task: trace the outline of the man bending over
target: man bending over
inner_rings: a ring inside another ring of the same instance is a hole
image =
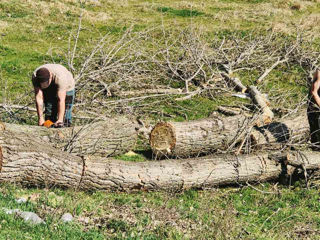
[[[75,91],[75,82],[72,73],[68,71],[65,67],[59,64],[46,64],[39,67],[33,72],[32,77],[32,82],[34,87],[35,95],[35,99],[38,117],[38,125],[42,127],[46,120],[49,120],[53,122],[55,127],[59,127],[70,126],[72,123],[72,108],[74,99]],[[43,112],[45,115],[44,117]]]

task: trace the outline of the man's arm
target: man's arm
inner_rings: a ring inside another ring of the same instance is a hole
[[[45,120],[43,115],[44,105],[43,91],[40,88],[36,87],[34,89],[35,95],[35,99],[37,111],[38,119],[38,125],[41,126],[44,124]]]
[[[320,97],[318,93],[318,91],[320,88],[320,72],[317,70],[314,76],[314,78],[315,78],[317,79],[313,82],[311,92],[312,96],[319,107],[320,107]]]
[[[58,118],[56,124],[57,125],[58,123],[62,123],[64,122],[65,108],[66,91],[67,90],[58,90],[57,94],[58,98]]]

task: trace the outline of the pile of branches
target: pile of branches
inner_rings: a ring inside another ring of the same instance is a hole
[[[150,29],[138,32],[130,28],[118,36],[107,34],[95,42],[81,43],[79,39],[82,29],[80,23],[78,31],[70,37],[70,46],[66,63],[76,78],[76,117],[83,119],[103,119],[106,115],[120,114],[148,115],[152,113],[161,113],[159,106],[168,105],[200,95],[213,99],[220,96],[232,96],[232,87],[245,93],[246,85],[259,84],[259,89],[268,94],[273,106],[280,106],[287,111],[291,109],[296,109],[296,105],[303,105],[306,95],[293,90],[289,91],[284,86],[291,85],[301,87],[307,87],[310,80],[310,74],[319,64],[319,50],[315,48],[311,41],[307,41],[301,33],[294,37],[271,32],[258,34],[254,33],[214,34],[185,30],[178,33],[162,28]],[[2,105],[2,112],[12,120],[18,121],[27,117],[23,117],[27,111],[33,110],[33,95],[30,91],[17,99],[7,99]],[[272,83],[272,88],[268,82],[268,76],[274,71],[279,77],[288,77]]]
[[[286,106],[285,102],[297,93],[284,91],[280,93],[281,88],[276,86],[267,88],[267,76],[273,71],[281,72],[280,76],[297,75],[291,85],[307,86],[310,79],[310,73],[319,65],[319,51],[316,51],[311,42],[305,41],[301,35],[294,37],[286,37],[272,32],[261,35],[250,34],[245,36],[234,34],[222,37],[216,34],[212,39],[203,34],[187,31],[183,31],[179,34],[161,29],[154,29],[143,32],[134,32],[127,30],[119,41],[115,42],[109,38],[102,38],[89,55],[81,60],[82,64],[80,70],[76,72],[79,97],[78,101],[86,111],[99,112],[107,110],[108,112],[147,113],[160,102],[189,99],[196,95],[203,94],[210,97],[216,96],[222,93],[230,92],[230,78],[243,77],[247,84],[259,83],[264,91],[274,98],[276,105]],[[304,96],[300,96],[294,103],[300,103]],[[296,74],[296,68],[300,71]]]

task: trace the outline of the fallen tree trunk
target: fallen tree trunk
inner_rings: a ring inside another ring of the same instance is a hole
[[[221,119],[215,118],[184,122],[161,122],[156,125],[151,132],[150,137],[150,144],[154,154],[158,157],[164,157],[162,156],[170,157],[174,156],[185,157],[195,156],[203,154],[211,153],[218,149],[225,149],[234,141],[238,141],[237,137],[240,133],[241,129],[246,127],[248,122],[244,116],[234,116]]]
[[[262,127],[252,127],[252,123],[246,116],[238,116],[226,117],[222,119],[207,119],[185,122],[162,122],[157,124],[153,129],[150,135],[150,144],[154,154],[158,157],[184,157],[197,156],[214,152],[218,150],[224,151],[231,150],[246,138],[247,141],[246,148],[260,148],[276,144],[281,146],[286,143],[306,142],[309,136],[309,128],[306,114],[301,114],[296,117],[269,124]]]
[[[5,129],[17,133],[23,132],[30,136],[30,138],[36,138],[48,143],[57,148],[72,153],[79,155],[97,155],[107,157],[121,154],[133,149],[136,143],[139,125],[137,121],[122,117],[118,117],[116,118],[111,118],[107,120],[95,122],[82,126],[77,126],[69,128],[49,128],[35,126],[4,123],[2,123]]]
[[[16,133],[4,130],[0,134],[0,182],[20,183],[25,185],[42,186],[50,187],[55,186],[87,190],[118,190],[122,191],[143,190],[153,191],[158,190],[182,190],[192,188],[211,188],[217,186],[232,184],[241,184],[249,182],[259,182],[278,179],[286,170],[286,165],[292,163],[295,168],[303,165],[303,169],[318,169],[320,165],[319,153],[307,152],[303,153],[304,158],[299,154],[285,154],[268,156],[268,154],[232,156],[228,155],[193,159],[140,162],[128,162],[110,159],[104,159],[97,157],[95,159],[83,158],[63,152],[35,139],[24,133]]]
[[[248,91],[252,100],[254,104],[258,109],[261,113],[259,116],[259,118],[256,122],[256,125],[260,127],[261,126],[271,123],[274,117],[274,115],[269,106],[270,106],[270,103],[263,94],[262,95],[255,86],[250,86],[248,89]]]

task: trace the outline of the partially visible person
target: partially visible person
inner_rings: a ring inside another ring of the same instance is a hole
[[[46,64],[39,67],[33,72],[32,77],[32,81],[34,88],[36,105],[38,117],[38,125],[42,127],[46,120],[49,120],[53,122],[55,127],[65,127],[71,126],[72,122],[72,111],[75,93],[75,82],[72,73],[68,71],[65,67],[59,64]]]
[[[313,80],[311,84],[309,95],[309,99],[307,112],[310,129],[312,148],[315,150],[320,150],[320,71],[316,70],[315,74],[314,72]]]

